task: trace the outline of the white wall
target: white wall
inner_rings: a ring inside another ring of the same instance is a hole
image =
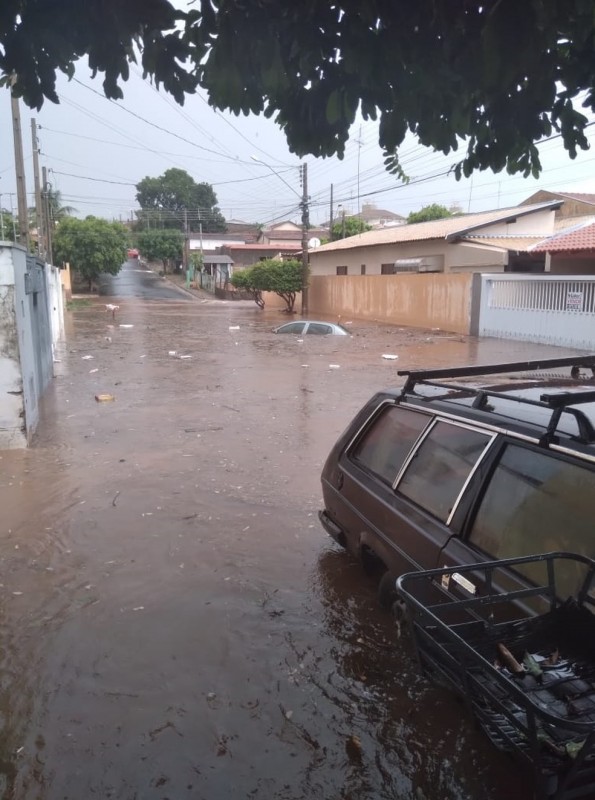
[[[27,446],[27,439],[25,430],[23,385],[20,361],[15,302],[15,276],[11,246],[3,246],[0,242],[0,450]]]
[[[57,268],[39,262],[18,245],[0,242],[0,449],[26,446],[39,421],[39,399],[53,377],[53,347],[63,333],[63,306],[60,274]]]

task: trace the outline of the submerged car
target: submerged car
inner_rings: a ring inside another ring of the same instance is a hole
[[[303,335],[307,334],[326,335],[351,335],[351,332],[344,327],[338,324],[321,321],[306,320],[294,321],[280,326],[273,329],[274,333],[292,334]]]
[[[395,579],[405,573],[564,550],[594,558],[595,554],[595,356],[512,364],[398,373],[406,378],[403,389],[379,392],[359,412],[333,448],[321,473],[324,508],[318,516],[327,532],[379,575],[378,594],[382,605],[391,606],[396,598]],[[480,576],[454,574],[450,588],[467,595],[489,593]],[[562,581],[566,593],[573,592],[580,577],[569,572]],[[480,375],[512,375],[497,383],[476,382]],[[536,378],[536,370],[557,371],[561,378]],[[518,570],[530,580],[530,568],[521,565]]]

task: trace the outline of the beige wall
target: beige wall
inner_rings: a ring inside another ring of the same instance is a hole
[[[433,274],[357,276],[312,276],[309,294],[309,311],[311,318],[317,315],[328,317],[341,315],[344,319],[351,318],[418,327],[433,327],[464,334],[469,333],[470,322],[472,274],[448,275],[433,272]]]
[[[595,274],[595,256],[587,257],[580,257],[558,256],[554,254],[551,258],[551,266],[550,270],[551,274],[580,275],[591,275]]]
[[[449,243],[442,239],[437,239],[425,241],[357,247],[346,250],[310,251],[310,267],[312,275],[336,275],[336,266],[348,266],[348,276],[361,276],[361,264],[366,264],[366,276],[380,275],[382,263],[392,263],[399,259],[418,258],[437,256],[443,256],[444,272],[474,271],[479,272],[502,272],[507,262],[507,252],[469,244]]]
[[[502,235],[513,237],[521,234],[546,235],[554,232],[555,216],[555,211],[547,209],[518,217],[515,222],[505,222],[495,223],[482,227],[478,234],[483,233],[494,235]],[[518,209],[522,212],[524,209]]]
[[[71,274],[70,265],[68,262],[64,266],[64,268],[60,270],[60,275],[61,281],[65,296],[67,301],[71,300],[72,296]]]

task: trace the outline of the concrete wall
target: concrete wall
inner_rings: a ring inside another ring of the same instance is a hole
[[[11,248],[0,245],[0,449],[6,449],[26,446],[27,440],[25,428],[23,388],[17,329],[14,275],[14,269]],[[22,259],[24,264],[25,254],[22,250]]]
[[[400,259],[432,257],[441,257],[444,272],[503,272],[508,260],[507,251],[499,251],[469,244],[450,243],[442,239],[422,241],[379,245],[349,248],[348,250],[310,251],[310,267],[312,275],[336,275],[336,266],[347,266],[348,276],[361,276],[361,267],[365,264],[365,275],[369,276],[381,274],[381,264],[392,263]]]
[[[0,243],[0,449],[26,446],[39,421],[39,399],[53,376],[53,344],[61,335],[63,317],[59,318],[61,311],[61,291],[59,270],[38,262],[18,245]]]
[[[427,274],[415,274],[356,276],[313,276],[310,283],[309,300],[310,316],[339,316],[402,325],[428,328],[433,327],[464,334],[470,333],[472,274],[447,275],[439,273]]]
[[[591,275],[595,274],[595,256],[591,255],[586,257],[576,256],[558,256],[554,254],[551,256],[550,269],[551,274],[580,275]]]

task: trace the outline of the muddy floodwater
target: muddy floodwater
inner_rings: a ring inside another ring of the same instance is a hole
[[[66,341],[58,348],[55,380],[45,399],[40,430],[28,452],[0,452],[0,797],[21,800],[87,800],[94,797],[127,800],[346,799],[481,800],[531,797],[526,776],[472,727],[461,705],[448,692],[430,685],[421,675],[408,642],[398,639],[393,622],[376,604],[375,587],[352,558],[332,543],[319,525],[320,470],[332,443],[374,390],[397,384],[396,369],[517,359],[563,351],[491,340],[482,342],[455,335],[352,323],[353,337],[275,336],[269,329],[286,318],[251,305],[187,300],[174,301],[122,300],[114,320],[100,299],[67,314]],[[97,403],[95,394],[112,394],[114,401]]]

